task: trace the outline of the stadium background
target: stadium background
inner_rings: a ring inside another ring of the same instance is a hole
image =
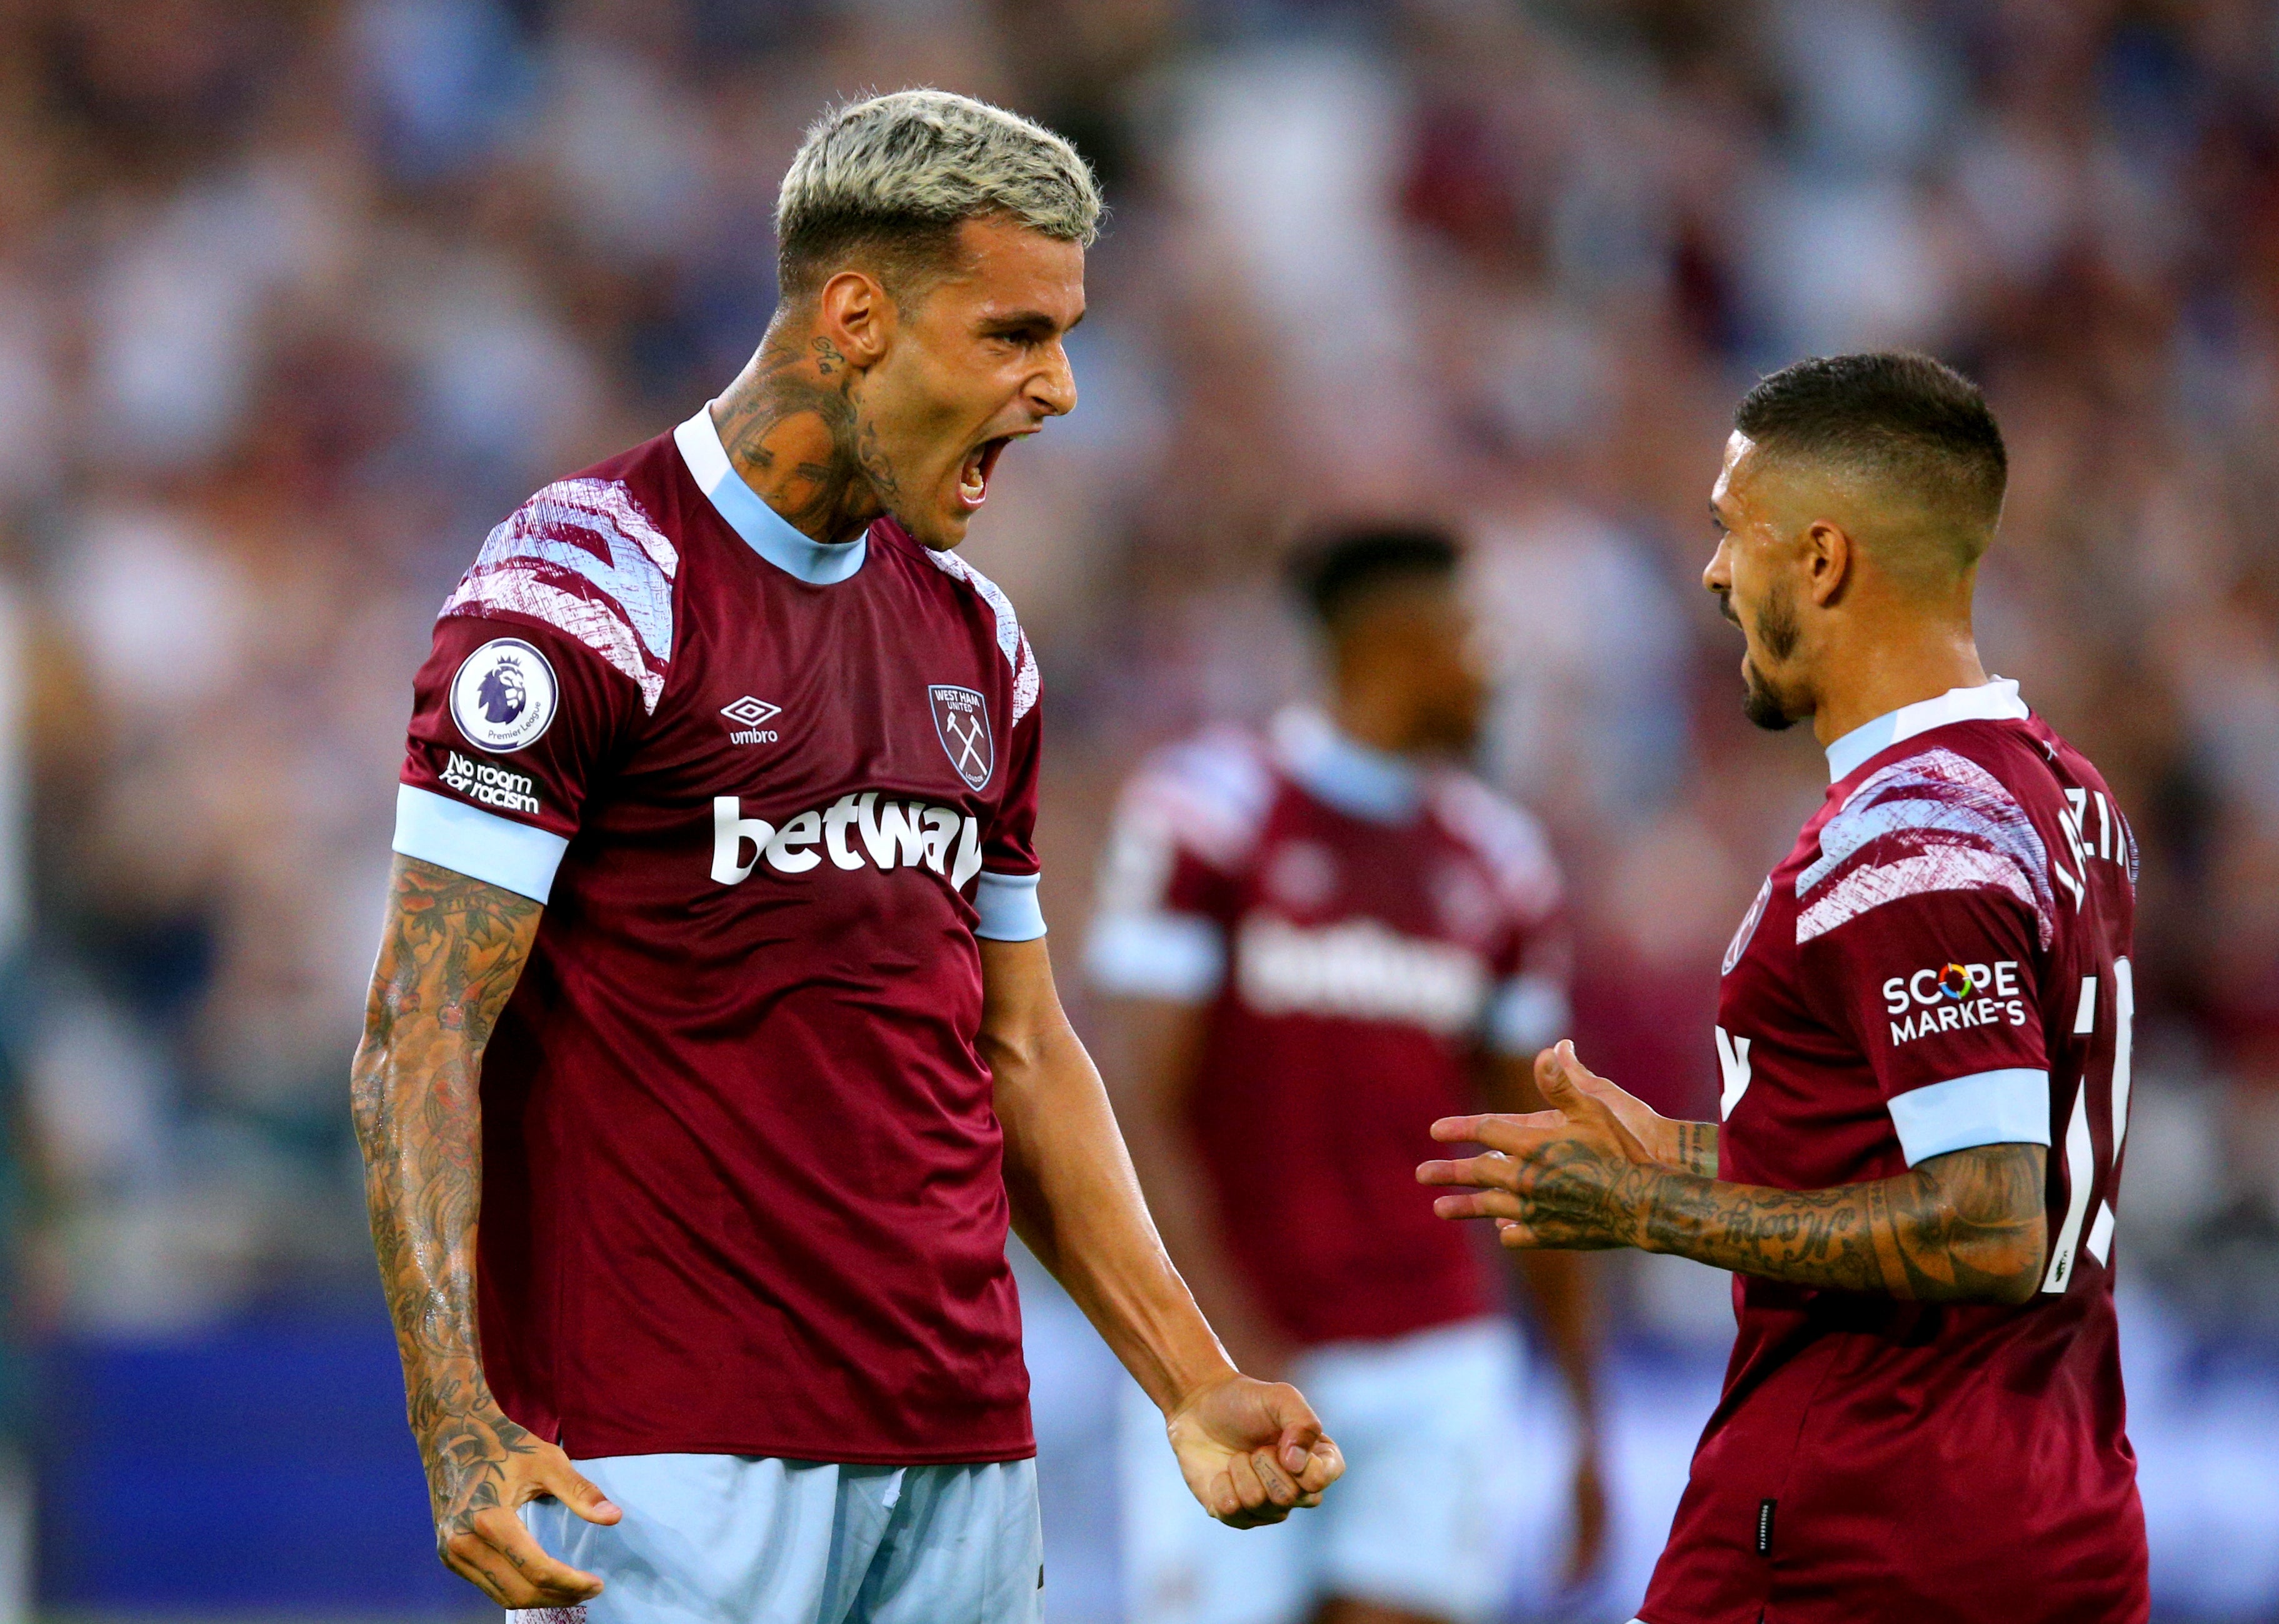
[[[1981,588],[1982,647],[2112,778],[2144,843],[2138,1056],[2122,1250],[2130,1388],[2162,1609],[2177,1619],[2279,1619],[2279,8],[2252,0],[1637,0],[1312,4],[1284,0],[10,0],[0,7],[0,1023],[12,1092],[4,1524],[35,1499],[38,1590],[55,1614],[478,1616],[434,1562],[362,1218],[343,1085],[378,916],[408,683],[435,608],[487,529],[535,484],[674,424],[740,365],[771,307],[771,195],[803,121],[834,96],[927,82],[998,99],[1070,133],[1102,172],[1112,209],[1073,352],[1083,406],[1009,458],[968,551],[1019,603],[1047,671],[1046,899],[1073,1007],[1093,852],[1116,780],[1142,749],[1209,717],[1255,718],[1307,683],[1304,647],[1276,591],[1277,548],[1305,507],[1438,511],[1467,525],[1503,671],[1492,770],[1550,820],[1573,879],[1582,945],[1577,1024],[1587,1058],[1666,1106],[1707,1113],[1714,967],[1736,917],[1824,782],[1808,739],[1753,735],[1738,716],[1735,641],[1696,584],[1724,413],[1754,372],[1806,353],[1882,342],[1931,347],[1985,382],[2014,448],[2010,512]],[[1620,1551],[1594,1616],[1621,1617],[1658,1544],[1730,1331],[1719,1275],[1634,1259],[1613,1271]],[[1056,1619],[1117,1618],[1106,1355],[1028,1271]],[[1544,1397],[1525,1542],[1552,1547],[1561,1420]]]

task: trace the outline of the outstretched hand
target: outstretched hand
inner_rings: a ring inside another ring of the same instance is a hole
[[[1571,1041],[1562,1041],[1537,1056],[1535,1079],[1551,1109],[1528,1114],[1487,1114],[1441,1119],[1431,1126],[1432,1138],[1445,1143],[1477,1143],[1489,1147],[1485,1153],[1463,1160],[1426,1161],[1416,1170],[1419,1183],[1462,1188],[1434,1201],[1435,1214],[1447,1219],[1492,1218],[1508,1248],[1598,1249],[1642,1245],[1648,1185],[1671,1169],[1639,1137],[1673,1125],[1611,1083],[1589,1072],[1577,1058]]]
[[[1166,1429],[1184,1476],[1193,1496],[1214,1518],[1234,1528],[1249,1528],[1280,1522],[1294,1509],[1317,1505],[1324,1490],[1346,1469],[1342,1455],[1298,1390],[1285,1383],[1262,1382],[1237,1373],[1204,1390],[1169,1418]]]

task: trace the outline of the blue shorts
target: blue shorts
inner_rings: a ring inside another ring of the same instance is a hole
[[[546,1551],[605,1581],[604,1594],[581,1608],[508,1613],[524,1624],[1040,1624],[1042,1610],[1042,1550],[1034,1461],[893,1468],[718,1455],[671,1454],[609,1458],[575,1462],[624,1513],[614,1528],[588,1524],[550,1498],[524,1507],[524,1520]]]
[[[1185,1486],[1155,1409],[1130,1384],[1122,1429],[1125,1576],[1131,1619],[1148,1624],[1306,1624],[1324,1599],[1337,1596],[1473,1624],[1498,1616],[1514,1574],[1521,1475],[1531,1468],[1518,1411],[1524,1359],[1515,1329],[1499,1319],[1454,1323],[1385,1341],[1330,1344],[1302,1353],[1291,1373],[1345,1452],[1348,1470],[1318,1506],[1266,1528],[1239,1531],[1211,1521]]]

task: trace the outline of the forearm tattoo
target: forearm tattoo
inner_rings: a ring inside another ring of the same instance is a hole
[[[355,1123],[366,1168],[367,1204],[376,1253],[405,1369],[408,1417],[424,1458],[441,1541],[470,1529],[474,1513],[500,1504],[506,1463],[531,1448],[531,1436],[498,1410],[480,1372],[475,1309],[475,1251],[480,1184],[480,1116],[477,1084],[482,1051],[526,961],[542,910],[538,903],[439,867],[397,856],[388,916],[351,1080]]]
[[[2039,1145],[2007,1143],[1935,1156],[1897,1177],[1824,1191],[1803,1191],[1719,1183],[1700,1175],[1666,1175],[1645,1207],[1644,1244],[1728,1269],[1801,1285],[1876,1292],[1921,1302],[2022,1300],[2037,1283],[2046,1229],[2042,1200],[2046,1152]]]
[[[1676,1124],[1675,1145],[1677,1166],[1689,1172],[1715,1179],[1718,1169],[1718,1125],[1710,1122],[1682,1121]]]
[[[1518,1221],[1534,1245],[1586,1249],[1628,1245],[1682,1255],[1716,1267],[1798,1285],[1876,1292],[1918,1301],[2024,1300],[2037,1284],[2046,1233],[2043,1199],[2046,1152],[2038,1145],[1994,1145],[1933,1157],[1899,1176],[1818,1191],[1720,1183],[1709,1175],[1615,1157],[1583,1140],[1565,1140],[1530,1155],[1513,1170]]]

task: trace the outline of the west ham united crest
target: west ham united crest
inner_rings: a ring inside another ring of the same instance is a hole
[[[956,771],[972,790],[980,791],[987,785],[994,770],[994,744],[985,696],[971,689],[950,685],[932,685],[928,688],[932,711],[943,747]]]
[[[450,709],[462,735],[480,748],[494,754],[510,754],[536,741],[553,720],[557,703],[557,684],[549,663],[535,647],[519,639],[503,638],[487,642],[467,657],[454,678],[450,693]]]

